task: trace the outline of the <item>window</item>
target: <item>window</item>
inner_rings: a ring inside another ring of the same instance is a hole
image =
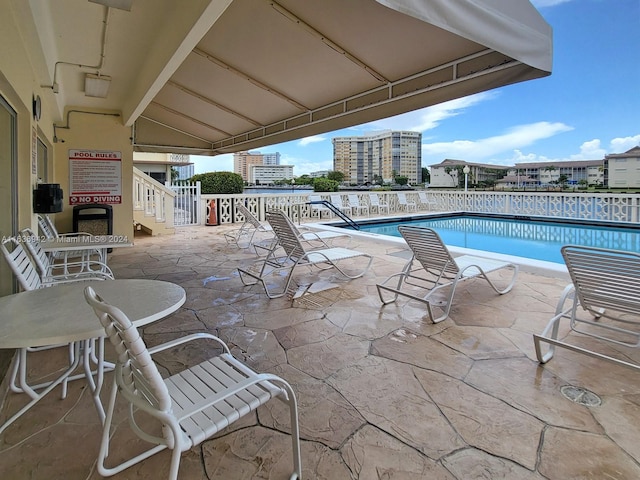
[[[44,183],[48,183],[48,150],[45,144],[44,144],[39,137],[37,140],[37,175],[38,181]]]

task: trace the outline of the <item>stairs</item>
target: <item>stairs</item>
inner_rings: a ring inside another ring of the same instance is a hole
[[[175,234],[174,217],[174,203],[175,193],[170,189],[144,173],[140,170],[134,167],[133,170],[133,212],[134,234],[162,235]]]

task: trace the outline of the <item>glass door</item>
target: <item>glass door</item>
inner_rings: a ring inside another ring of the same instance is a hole
[[[17,147],[17,118],[16,113],[0,95],[0,172],[4,172],[0,177],[0,204],[4,213],[0,216],[0,240],[17,233]],[[15,292],[15,286],[11,272],[5,260],[0,258],[0,297]]]

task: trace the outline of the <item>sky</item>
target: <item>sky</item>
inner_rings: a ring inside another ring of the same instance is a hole
[[[428,167],[449,158],[477,163],[505,165],[528,162],[550,162],[603,159],[606,154],[622,153],[640,144],[640,0],[531,0],[553,31],[554,57],[552,75],[542,78],[507,86],[374,122],[252,150],[264,153],[280,152],[282,165],[294,165],[294,177],[316,171],[333,169],[332,138],[339,136],[362,136],[385,130],[409,130],[422,132],[422,166]],[[233,171],[233,155],[229,154],[212,157],[192,156],[196,173],[215,171]]]

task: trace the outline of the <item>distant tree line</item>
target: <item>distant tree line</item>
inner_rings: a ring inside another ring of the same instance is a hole
[[[233,194],[242,193],[244,189],[245,183],[240,175],[232,172],[210,172],[195,175],[189,180],[193,182],[201,181],[201,192],[204,194]],[[311,177],[305,174],[293,179],[286,179],[274,181],[274,185],[284,185],[307,186],[311,188],[316,192],[337,192],[340,186],[344,181],[345,177],[344,173],[337,171],[329,171],[326,176],[316,177]],[[400,175],[393,171],[393,183],[397,185],[408,185],[408,177]],[[383,179],[379,176],[375,176],[372,184],[383,185]],[[428,178],[428,170],[423,168],[423,178]]]

